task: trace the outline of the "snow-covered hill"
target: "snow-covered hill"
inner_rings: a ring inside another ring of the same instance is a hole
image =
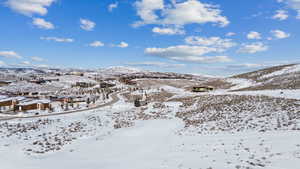
[[[119,66],[114,66],[112,67],[111,67],[100,69],[99,70],[100,73],[109,74],[115,75],[122,74],[129,74],[134,73],[143,72],[145,71],[135,68],[131,67]]]
[[[248,81],[247,85],[243,85],[243,87],[237,88],[232,89],[235,90],[263,90],[284,89],[300,89],[300,64],[289,64],[291,65],[286,65],[276,66],[264,69],[238,75],[225,79],[228,82],[233,82],[233,86],[234,85],[236,86],[241,84],[237,82],[239,81],[237,80],[244,81]]]
[[[206,80],[212,77],[209,76],[201,75],[185,74],[169,72],[158,72],[148,71],[130,67],[120,66],[116,66],[118,67],[111,67],[103,69],[99,69],[98,72],[99,73],[103,76],[108,77],[110,76],[125,77],[136,79],[141,78],[152,78],[171,79],[186,79],[205,80]]]

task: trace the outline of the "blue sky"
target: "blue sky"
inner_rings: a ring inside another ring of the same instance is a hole
[[[0,7],[0,66],[37,66],[91,68],[99,68],[111,66],[128,66],[157,71],[172,71],[184,73],[190,73],[220,75],[228,75],[252,70],[273,65],[299,62],[300,58],[299,44],[300,40],[300,0],[162,0],[61,0],[0,0]]]

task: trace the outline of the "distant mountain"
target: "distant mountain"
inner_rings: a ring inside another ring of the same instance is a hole
[[[84,69],[68,68],[61,69],[55,68],[0,68],[0,80],[16,80],[22,77],[22,78],[27,77],[34,75],[46,75],[52,73],[58,73],[83,72],[89,74],[94,74],[92,75],[99,74],[97,75],[104,78],[115,77],[124,77],[133,79],[144,78],[148,78],[171,79],[186,79],[201,80],[206,80],[211,78],[210,76],[200,75],[185,74],[169,72],[156,72],[148,71],[131,67],[119,66],[114,66],[116,67],[101,68],[103,69],[93,70]]]
[[[97,71],[100,73],[106,74],[113,75],[128,74],[142,72],[146,72],[139,69],[130,67],[120,66],[114,66],[116,67],[111,67],[100,69]]]
[[[10,73],[17,74],[15,73],[29,74],[31,73],[42,74],[46,73],[46,71],[42,69],[34,68],[0,68],[0,73]]]
[[[204,80],[209,79],[210,77],[199,75],[185,74],[169,72],[156,72],[148,71],[130,67],[120,66],[116,66],[118,67],[111,67],[103,69],[99,69],[98,72],[99,73],[103,75],[101,76],[112,76],[129,78],[133,79],[146,78],[151,78],[170,79],[185,79]]]

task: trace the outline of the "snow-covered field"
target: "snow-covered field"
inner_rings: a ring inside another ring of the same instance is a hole
[[[185,81],[176,86],[181,80],[160,80],[156,80],[146,79],[143,84],[148,84],[137,90],[117,82],[118,87],[124,88],[123,94],[117,94],[120,100],[112,105],[67,115],[0,121],[0,169],[63,169],[67,168],[78,169],[263,169],[296,169],[300,162],[300,89],[285,89],[242,91],[236,91],[260,84],[256,80],[241,78],[227,78],[223,80],[233,85],[228,88],[217,89],[207,93],[193,93],[189,90],[189,86],[196,85],[195,81],[189,83]],[[277,77],[299,71],[299,65],[261,75],[265,78]],[[62,87],[71,85],[72,81],[82,79],[69,76],[58,82],[53,82],[50,86]],[[148,103],[141,107],[135,107],[131,98],[142,96],[142,100]],[[18,90],[17,86],[11,85],[6,88],[13,90]],[[111,68],[111,74],[124,68]],[[25,88],[31,88],[29,84],[24,84]],[[133,69],[128,72],[139,72]]]
[[[167,118],[161,118],[145,120],[136,119],[132,114],[140,112],[140,108],[135,108],[129,103],[122,99],[117,103],[108,107],[72,115],[46,118],[39,120],[26,119],[1,123],[0,142],[0,163],[1,169],[14,169],[18,168],[27,169],[50,169],[56,168],[61,169],[67,168],[80,169],[84,168],[93,169],[122,169],[126,168],[135,169],[145,168],[150,169],[219,169],[245,168],[288,169],[295,169],[295,165],[300,164],[300,132],[296,130],[285,130],[262,132],[248,130],[243,132],[220,132],[216,134],[202,134],[195,132],[185,132],[185,123],[175,115],[182,103],[176,102],[161,103],[165,106],[164,113],[168,114]],[[114,129],[114,122],[121,117],[134,123],[128,127]],[[151,114],[156,109],[147,109],[144,113]],[[46,151],[49,142],[49,147],[54,146],[55,150]],[[19,124],[23,130],[13,130]],[[149,104],[146,108],[151,108],[154,104]],[[32,126],[25,130],[23,126]],[[36,123],[40,124],[38,126],[32,125]],[[13,125],[8,127],[4,124]]]
[[[295,169],[295,165],[300,163],[300,146],[299,142],[300,136],[299,132],[274,132],[261,134],[253,132],[238,134],[225,134],[205,136],[198,135],[190,136],[177,135],[176,131],[182,127],[181,121],[175,120],[151,120],[153,121],[139,122],[133,127],[119,130],[105,136],[82,139],[71,145],[68,145],[63,151],[46,155],[36,156],[29,156],[22,153],[18,148],[11,148],[7,151],[2,151],[1,156],[1,168],[6,169],[13,169],[17,168],[28,169],[40,169],[41,165],[45,169],[55,168],[60,169],[67,168],[80,169],[84,168],[95,169],[122,169],[126,168],[137,169],[143,168],[156,169],[172,169],[176,168],[180,169],[197,168],[223,168],[221,169],[244,168]]]

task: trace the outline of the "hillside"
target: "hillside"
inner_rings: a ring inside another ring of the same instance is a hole
[[[241,79],[245,79],[253,82],[252,84],[247,87],[246,87],[239,89],[244,91],[247,90],[262,90],[283,89],[300,89],[300,64],[291,64],[289,65],[284,65],[272,67],[252,72],[233,76],[230,78]]]
[[[201,81],[205,80],[210,79],[210,77],[203,75],[198,75],[186,74],[170,72],[161,72],[147,71],[129,67],[119,66],[117,67],[111,67],[104,69],[102,69],[98,70],[98,74],[99,73],[103,76],[111,76],[128,78],[133,79],[144,79],[148,78],[159,79],[186,79],[201,80]]]
[[[274,90],[291,90],[300,89],[300,64],[291,64],[285,65],[275,66],[246,73],[240,74],[225,78],[211,78],[206,81],[201,84],[205,85],[214,86],[217,90],[220,89],[230,91],[251,91]]]

